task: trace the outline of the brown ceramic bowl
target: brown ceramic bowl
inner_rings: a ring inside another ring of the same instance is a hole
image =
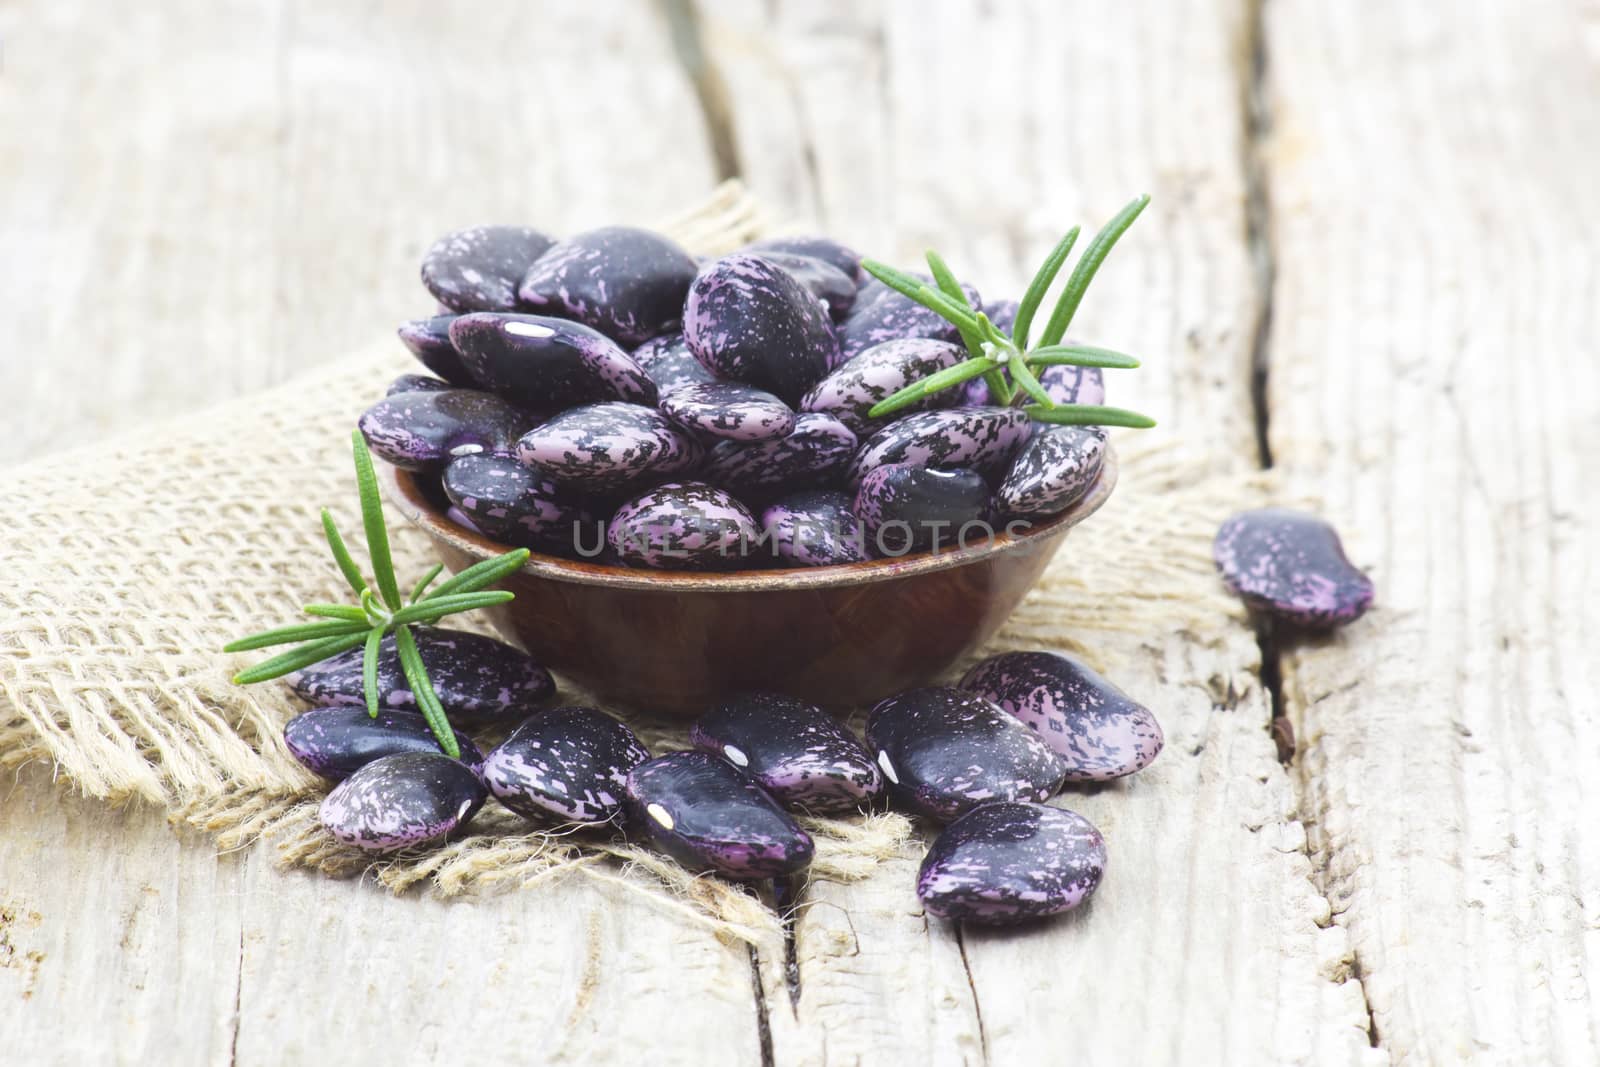
[[[1016,536],[1003,534],[958,550],[830,567],[707,573],[639,570],[535,554],[503,587],[516,593],[515,600],[497,609],[496,622],[543,664],[609,700],[635,707],[694,715],[721,694],[754,689],[780,691],[832,707],[861,705],[936,677],[995,633],[1036,581],[1070,529],[1095,512],[1110,496],[1118,475],[1115,453],[1108,448],[1100,478],[1078,505]],[[508,550],[505,546],[454,525],[407,471],[389,471],[391,495],[409,519],[431,535],[441,561],[454,572]]]

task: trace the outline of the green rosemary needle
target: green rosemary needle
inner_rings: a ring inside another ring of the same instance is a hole
[[[511,592],[486,589],[520,569],[531,553],[522,548],[476,564],[426,592],[443,567],[435,564],[413,587],[409,599],[403,601],[393,565],[374,466],[363,437],[355,431],[352,444],[363,523],[375,582],[369,584],[346,546],[328,509],[321,512],[322,526],[334,560],[359,601],[359,606],[316,603],[304,606],[305,612],[322,620],[277,628],[232,642],[222,650],[232,653],[288,644],[296,646],[234,675],[234,683],[244,685],[275,679],[361,646],[363,693],[369,715],[376,717],[379,710],[378,663],[383,637],[393,633],[400,665],[417,705],[445,754],[459,759],[459,746],[417,647],[412,627],[454,614],[504,603],[514,598]]]
[[[969,359],[906,386],[869,409],[869,417],[880,418],[905,409],[934,394],[983,376],[995,403],[1006,406],[1028,399],[1022,410],[1035,420],[1054,424],[1151,427],[1155,421],[1134,411],[1098,405],[1057,404],[1038,380],[1038,370],[1055,364],[1114,369],[1138,368],[1137,358],[1102,347],[1060,343],[1088,287],[1107,255],[1149,202],[1148,195],[1133,200],[1098,232],[1073,268],[1035,347],[1028,348],[1030,329],[1046,295],[1068,259],[1081,231],[1074,226],[1050,252],[1025,291],[1010,336],[997,328],[982,311],[972,308],[963,288],[940,255],[929,250],[927,260],[934,284],[874,260],[863,259],[863,268],[890,287],[935,312],[955,326],[969,352]]]

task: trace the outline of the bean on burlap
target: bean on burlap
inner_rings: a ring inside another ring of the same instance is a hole
[[[281,741],[282,724],[303,709],[283,685],[236,687],[228,679],[243,661],[216,651],[229,639],[293,620],[304,602],[339,599],[347,592],[322,539],[316,512],[328,505],[348,537],[358,532],[347,431],[390,379],[416,367],[394,340],[267,392],[7,472],[0,485],[7,506],[0,514],[0,766],[49,761],[59,779],[91,797],[163,805],[176,821],[209,833],[224,850],[270,840],[282,861],[342,876],[365,872],[396,893],[424,884],[436,895],[535,889],[557,878],[581,876],[619,883],[728,937],[753,939],[776,928],[777,917],[740,887],[688,872],[650,850],[600,835],[540,831],[491,805],[461,840],[377,861],[333,841],[316,822],[323,784],[292,759]],[[1187,627],[1201,639],[1244,611],[1215,578],[1208,547],[1218,522],[1232,511],[1261,503],[1268,474],[1222,476],[1180,442],[1119,437],[1123,484],[1107,506],[1069,539],[1041,581],[985,653],[1020,647],[1072,650],[1100,670],[1093,645],[1096,631],[1164,632]],[[842,881],[869,877],[885,857],[918,855],[925,844],[903,815],[804,820],[818,847],[810,877]],[[755,200],[732,181],[661,228],[697,253],[718,255],[770,231]],[[403,581],[432,562],[426,537],[397,524],[392,549]],[[621,712],[655,752],[686,746],[685,724]],[[586,694],[565,685],[558,700],[585,703]]]

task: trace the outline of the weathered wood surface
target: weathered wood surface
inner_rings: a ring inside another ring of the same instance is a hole
[[[1288,650],[1284,701],[1304,749],[1296,767],[1320,882],[1352,940],[1381,1045],[1417,1062],[1600,1063],[1600,843],[1592,829],[1600,798],[1600,652],[1594,636],[1600,620],[1600,509],[1591,483],[1600,448],[1600,200],[1593,194],[1600,155],[1600,12],[1591,5],[1388,5],[1381,20],[1356,19],[1347,5],[1271,0],[1266,18],[1271,136],[1264,148],[1278,270],[1270,343],[1270,445],[1291,486],[1318,492],[1379,585],[1378,609],[1337,638]]]
[[[420,1062],[484,1057],[497,1040],[540,1062],[778,1063],[1283,1062],[1594,1062],[1597,861],[1585,833],[1600,749],[1584,697],[1600,679],[1585,646],[1600,588],[1585,552],[1600,522],[1580,483],[1582,458],[1596,456],[1594,148],[1600,133],[1593,14],[1576,5],[1408,7],[1202,0],[1016,5],[846,3],[476,4],[470,21],[428,5],[158,4],[98,23],[93,4],[29,0],[0,10],[0,392],[15,406],[1,454],[10,459],[262,385],[377,335],[425,304],[412,276],[422,245],[450,225],[522,217],[559,229],[671,211],[735,168],[773,208],[903,261],[936,244],[961,272],[1000,291],[1018,284],[1067,219],[1096,223],[1138,190],[1157,197],[1086,302],[1081,331],[1148,354],[1145,371],[1113,381],[1118,400],[1156,413],[1222,473],[1258,463],[1251,364],[1266,361],[1268,440],[1294,491],[1320,494],[1379,583],[1380,608],[1342,637],[1284,656],[1284,703],[1302,746],[1288,770],[1276,761],[1258,644],[1238,611],[1163,633],[1095,632],[1075,605],[1030,600],[1028,621],[1051,620],[1163,715],[1170,749],[1146,775],[1072,800],[1111,840],[1113,872],[1089,909],[1043,931],[998,936],[924,920],[910,890],[911,856],[862,884],[817,886],[797,928],[798,996],[791,1002],[781,944],[762,944],[757,959],[614,888],[580,882],[449,905],[274,868],[265,852],[221,856],[144,810],[112,811],[65,796],[36,765],[0,787],[0,1028],[21,1062]],[[1244,104],[1260,81],[1268,122],[1250,122]]]

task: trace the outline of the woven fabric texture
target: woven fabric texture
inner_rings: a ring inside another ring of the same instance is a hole
[[[231,849],[265,838],[285,861],[343,875],[366,871],[395,892],[421,885],[440,895],[537,886],[573,875],[616,880],[733,936],[755,937],[778,920],[738,887],[688,873],[646,849],[616,838],[530,831],[529,824],[490,804],[467,836],[436,849],[373,862],[327,837],[315,817],[324,786],[289,756],[281,741],[281,725],[303,708],[283,684],[233,687],[229,675],[252,657],[223,656],[216,650],[235,637],[296,620],[301,603],[342,600],[347,592],[322,540],[317,509],[328,505],[348,537],[360,529],[348,450],[348,428],[393,376],[418,368],[393,341],[264,393],[10,472],[0,482],[8,506],[0,514],[0,764],[49,761],[63,784],[112,803],[151,802]],[[1107,507],[1072,535],[1043,579],[1000,635],[995,646],[1082,649],[1075,641],[1104,629],[1205,628],[1243,613],[1215,579],[1207,550],[1218,518],[1261,497],[1263,475],[1216,476],[1170,441],[1156,447],[1121,446],[1123,482]],[[819,844],[813,874],[838,880],[867,877],[881,858],[919,847],[912,825],[896,813],[806,822]],[[734,182],[662,227],[695,251],[715,255],[767,231],[759,206]],[[403,583],[432,564],[424,535],[394,526],[395,562]],[[625,715],[656,752],[685,745],[683,723]],[[561,701],[582,703],[586,695],[563,685]]]

